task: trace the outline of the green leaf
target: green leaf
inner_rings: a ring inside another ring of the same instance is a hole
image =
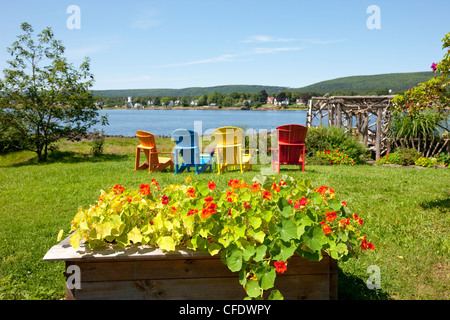
[[[247,295],[252,298],[255,298],[261,295],[261,289],[258,283],[258,281],[254,280],[249,280],[246,285],[245,288]]]
[[[128,239],[134,243],[134,244],[139,243],[141,242],[143,237],[141,233],[137,227],[136,226],[129,232],[128,233]]]
[[[198,186],[198,190],[203,197],[205,197],[209,195],[210,191],[207,185],[208,184],[201,184]]]
[[[165,237],[161,237],[157,243],[160,249],[164,251],[175,251],[175,244],[173,239],[169,236],[163,236]]]
[[[320,251],[322,248],[322,244],[325,237],[323,230],[319,227],[312,227],[304,234],[303,234],[302,238],[307,246],[312,250],[315,251]]]
[[[252,256],[256,253],[256,250],[254,246],[250,245],[246,246],[242,252],[243,259],[246,261],[249,261]]]
[[[221,246],[216,243],[212,243],[208,248],[208,252],[213,256],[220,252],[221,248]]]
[[[285,198],[280,198],[277,203],[277,206],[280,211],[282,216],[286,218],[290,217],[290,216],[292,212],[292,207],[289,203]]]
[[[242,251],[238,249],[234,249],[226,258],[226,264],[231,271],[234,272],[241,270],[242,266]]]
[[[328,206],[334,211],[339,211],[341,209],[342,205],[342,204],[339,200],[335,199],[332,199],[328,201]]]
[[[257,262],[258,262],[262,260],[265,257],[267,249],[267,246],[263,245],[256,247],[255,257],[252,259]]]
[[[284,300],[284,298],[280,292],[279,290],[275,289],[276,290],[272,290],[268,298],[268,300]]]
[[[296,239],[297,237],[297,225],[290,219],[286,219],[282,218],[279,224],[276,225],[276,228],[280,235],[280,238],[284,241],[289,241],[292,239]]]
[[[276,276],[275,268],[271,267],[262,268],[255,274],[258,280],[261,289],[266,290],[272,288],[274,285],[275,280]]]
[[[313,194],[312,192],[311,199],[313,204],[316,205],[320,205],[322,203],[323,199],[322,195],[320,193],[316,192],[314,192]]]
[[[254,239],[260,243],[263,243],[264,239],[266,235],[263,231],[258,231],[260,232],[255,233],[253,236]]]
[[[253,229],[255,229],[259,228],[262,222],[261,218],[252,216],[252,217],[249,218],[249,222]]]
[[[280,247],[280,252],[276,259],[277,260],[282,261],[286,261],[295,253],[296,247],[295,245],[290,242],[283,242],[282,240]]]

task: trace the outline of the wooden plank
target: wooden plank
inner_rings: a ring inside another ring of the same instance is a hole
[[[226,265],[222,262],[220,258],[210,259],[198,259],[142,260],[129,261],[93,262],[67,262],[74,263],[80,267],[82,281],[100,281],[150,279],[196,278],[209,277],[207,278],[226,277],[236,277],[237,273],[231,272]],[[329,267],[330,261],[334,261],[329,256],[325,256],[320,262],[310,261],[294,254],[288,261],[288,269],[284,275],[311,274],[326,274],[330,272]]]
[[[77,300],[111,299],[122,300],[130,299],[136,300],[242,300],[246,295],[243,288],[239,283],[236,278],[202,278],[198,279],[178,279],[123,281],[89,282],[83,283],[80,289],[74,289],[74,295]],[[274,289],[280,290],[286,300],[302,300],[307,299],[322,300],[326,300],[330,299],[330,277],[327,275],[297,275],[293,276],[277,276]],[[269,294],[270,290],[266,293]]]

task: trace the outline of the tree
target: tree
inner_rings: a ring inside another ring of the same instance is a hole
[[[449,89],[450,81],[450,33],[444,35],[442,49],[447,49],[447,52],[439,63],[432,63],[431,68],[437,74],[428,81],[421,82],[415,87],[410,89],[403,94],[396,95],[393,101],[393,117],[401,118],[406,117],[426,123],[432,122],[442,130],[448,132],[450,128],[447,123],[450,112],[450,93]]]
[[[22,148],[36,152],[39,161],[46,161],[49,148],[61,138],[66,137],[74,139],[87,132],[90,127],[101,121],[105,125],[108,120],[104,117],[98,118],[99,105],[94,104],[95,100],[94,95],[90,90],[95,79],[90,72],[89,58],[85,59],[78,69],[74,68],[63,55],[65,49],[60,40],[55,40],[51,28],[47,28],[35,37],[33,27],[27,23],[22,23],[21,28],[24,32],[7,50],[13,59],[7,62],[9,69],[3,70],[4,79],[0,79],[0,130],[4,127],[9,127],[20,141]]]

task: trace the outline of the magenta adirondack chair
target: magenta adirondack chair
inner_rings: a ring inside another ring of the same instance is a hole
[[[280,165],[299,165],[300,170],[305,171],[305,140],[308,128],[304,126],[296,124],[288,124],[277,127],[277,148],[272,150],[273,161],[272,163],[273,169],[280,173]]]

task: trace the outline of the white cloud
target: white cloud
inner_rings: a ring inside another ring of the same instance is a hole
[[[307,39],[302,39],[300,40],[311,44],[323,45],[328,44],[333,44],[340,43],[346,41],[346,39],[332,40],[323,40],[315,38],[311,38]]]
[[[291,51],[295,51],[302,50],[302,48],[298,47],[280,47],[278,48],[254,48],[254,52],[257,54],[269,54],[281,52]]]
[[[288,38],[275,38],[268,36],[262,35],[259,35],[251,37],[248,39],[241,42],[246,43],[260,43],[279,42],[292,42],[296,41],[296,39]]]

